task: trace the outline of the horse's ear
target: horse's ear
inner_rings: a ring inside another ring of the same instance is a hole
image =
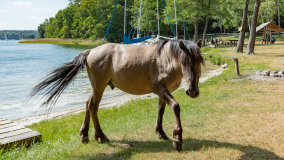
[[[202,46],[202,41],[200,40],[199,39],[196,43],[199,47],[200,49]]]
[[[179,41],[179,46],[181,50],[186,51],[187,49],[183,42],[181,41]]]

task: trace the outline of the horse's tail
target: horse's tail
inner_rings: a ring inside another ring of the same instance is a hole
[[[81,53],[77,56],[70,62],[63,64],[62,66],[55,69],[48,73],[45,77],[45,79],[35,86],[32,90],[30,94],[30,98],[31,97],[39,93],[39,92],[43,93],[44,96],[48,96],[48,97],[42,104],[42,105],[55,104],[58,99],[64,90],[76,76],[84,67],[86,64],[87,58],[90,52],[90,50],[88,50]]]

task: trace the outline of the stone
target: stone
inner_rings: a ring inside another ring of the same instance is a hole
[[[278,71],[271,71],[270,74],[271,77],[278,77],[279,75],[278,76]]]
[[[261,75],[262,73],[262,71],[258,70],[258,72],[257,70],[255,74],[257,75]]]
[[[270,76],[270,71],[269,70],[265,70],[263,71],[262,71],[261,75],[264,76]]]
[[[277,76],[280,77],[284,77],[284,74],[282,72],[278,72]]]
[[[281,69],[278,73],[284,74],[284,68],[282,71]]]
[[[228,68],[228,64],[225,64],[220,67],[224,69],[227,68]]]

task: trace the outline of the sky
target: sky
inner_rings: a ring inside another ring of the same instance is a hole
[[[0,0],[0,30],[36,30],[40,23],[41,23],[47,18],[54,17],[58,10],[63,9],[67,7],[69,2],[68,0]]]

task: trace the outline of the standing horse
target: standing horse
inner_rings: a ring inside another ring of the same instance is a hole
[[[203,63],[203,59],[200,51],[201,41],[196,44],[194,42],[182,40],[164,40],[147,46],[129,45],[111,43],[102,45],[93,49],[82,52],[70,62],[48,73],[45,79],[33,88],[31,95],[32,96],[42,91],[44,95],[49,96],[43,104],[54,104],[57,100],[63,91],[79,72],[86,66],[89,79],[92,86],[92,93],[86,104],[85,118],[82,126],[80,130],[80,135],[83,135],[82,142],[89,142],[88,133],[91,115],[95,130],[94,140],[102,143],[109,141],[101,129],[97,114],[99,105],[104,91],[107,86],[116,87],[128,93],[138,95],[153,93],[159,97],[158,116],[156,127],[156,131],[161,139],[165,140],[169,139],[165,133],[162,126],[162,120],[166,103],[170,106],[175,115],[175,126],[173,132],[173,144],[176,150],[182,150],[182,129],[180,117],[180,106],[170,93],[174,91],[180,86],[183,76],[186,81],[186,94],[193,98],[198,97],[199,93],[198,83],[201,73],[201,63]]]

